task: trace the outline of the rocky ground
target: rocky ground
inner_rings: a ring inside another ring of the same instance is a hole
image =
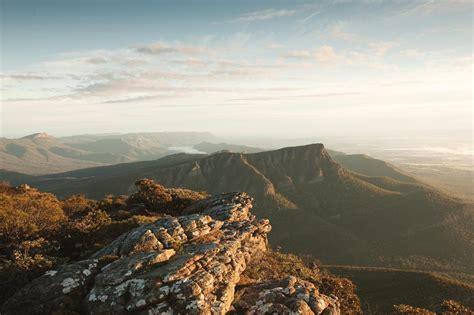
[[[152,223],[141,226],[122,235],[113,242],[94,254],[88,259],[62,266],[56,270],[50,270],[21,289],[2,306],[2,314],[163,314],[223,314],[229,312],[239,314],[293,313],[308,314],[341,314],[336,296],[329,297],[320,293],[313,283],[292,277],[281,280],[258,282],[247,287],[236,294],[235,289],[242,273],[254,255],[267,249],[267,233],[272,229],[268,220],[258,220],[250,212],[253,200],[244,193],[233,193],[218,196],[201,201],[184,210],[183,215],[178,217],[167,216]]]

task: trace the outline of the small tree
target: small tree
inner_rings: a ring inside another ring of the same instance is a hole
[[[31,240],[55,232],[66,220],[61,203],[54,195],[47,193],[41,193],[35,190],[30,190],[17,194],[11,194],[7,192],[0,193],[0,239],[2,244],[7,247],[18,246],[22,241]]]
[[[77,215],[82,215],[94,208],[96,207],[97,202],[94,201],[86,198],[84,195],[73,195],[63,201],[63,209],[65,213],[68,217],[73,217]]]
[[[149,211],[174,214],[180,214],[181,211],[194,202],[206,198],[207,194],[203,192],[197,192],[185,189],[168,189],[150,179],[145,178],[140,180],[135,183],[137,190],[128,200],[128,203],[143,203]]]
[[[129,203],[142,203],[146,206],[148,210],[153,211],[163,211],[166,205],[172,202],[172,196],[166,190],[163,186],[154,182],[153,180],[145,178],[138,181],[135,184],[138,190],[133,194],[129,197]]]

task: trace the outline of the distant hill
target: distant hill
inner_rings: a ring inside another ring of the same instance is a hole
[[[11,183],[15,185],[18,185],[24,183],[31,182],[36,180],[36,177],[31,175],[27,175],[22,173],[4,170],[0,168],[0,181],[3,182]]]
[[[102,162],[105,158],[104,155],[89,152],[79,149],[69,147],[63,144],[60,139],[41,133],[17,139],[0,138],[0,168],[2,169],[35,175],[89,167],[95,166],[106,165]]]
[[[57,173],[86,168],[128,162],[150,160],[156,159],[177,152],[169,148],[176,146],[192,146],[207,140],[216,139],[210,133],[184,132],[162,132],[160,133],[140,133],[105,135],[82,135],[69,137],[57,138],[45,133],[37,133],[17,139],[0,138],[0,169],[34,175]]]
[[[350,279],[357,287],[356,292],[361,300],[361,305],[365,313],[370,314],[390,314],[393,310],[393,305],[402,304],[408,304],[412,306],[433,310],[444,300],[452,299],[459,302],[471,308],[474,308],[474,285],[451,279],[445,275],[439,273],[412,271],[396,269],[363,267],[345,266],[322,266],[323,269],[329,270],[332,274]]]
[[[148,147],[149,145],[162,147],[185,146],[192,146],[205,141],[216,140],[217,138],[210,133],[206,132],[143,132],[141,133],[113,134],[97,135],[91,134],[70,136],[61,138],[65,143],[92,143],[103,140],[116,140],[118,139],[135,147]]]
[[[388,177],[399,181],[413,183],[417,181],[412,177],[405,174],[400,170],[396,167],[384,161],[373,158],[363,154],[342,154],[331,154],[332,158],[337,162],[341,164],[348,169],[354,172],[362,174],[369,176],[384,177]]]
[[[185,155],[169,156],[160,160],[76,171],[50,176],[40,176],[28,182],[42,190],[53,192],[63,197],[71,194],[84,193],[91,198],[100,198],[107,194],[128,194],[134,190],[133,183],[140,178],[149,177],[169,187],[182,187],[214,194],[225,191],[245,191],[255,198],[255,211],[259,216],[271,218],[274,229],[270,236],[271,243],[291,252],[313,255],[329,263],[389,266],[412,268],[443,268],[447,270],[465,270],[473,267],[474,235],[473,206],[404,175],[386,164],[374,163],[378,167],[368,168],[373,159],[363,158],[358,170],[392,177],[373,177],[350,171],[333,160],[321,143],[250,154],[224,152],[211,155]]]
[[[266,150],[254,147],[224,143],[217,143],[203,142],[194,146],[194,148],[202,152],[209,153],[213,153],[221,151],[237,152],[244,153],[255,153],[264,151]]]

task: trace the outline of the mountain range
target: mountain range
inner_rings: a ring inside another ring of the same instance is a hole
[[[25,176],[20,174],[2,172],[0,177],[14,183],[25,182],[42,190],[53,192],[62,197],[83,193],[92,198],[100,198],[108,194],[131,194],[136,180],[146,177],[170,187],[180,187],[212,193],[245,191],[255,198],[254,211],[258,216],[270,218],[274,228],[269,238],[272,245],[286,251],[314,256],[326,263],[352,265],[363,265],[463,272],[472,272],[474,245],[473,205],[444,193],[409,176],[387,163],[361,155],[348,155],[327,151],[321,143],[256,153],[221,152],[212,154],[175,154],[156,160],[90,168],[63,173],[38,176]]]
[[[212,134],[203,132],[158,132],[150,133],[111,134],[97,135],[81,135],[59,138],[43,133],[38,133],[15,139],[0,138],[0,169],[32,175],[37,175],[64,172],[77,169],[136,161],[152,160],[181,151],[179,146],[192,146],[215,138]]]

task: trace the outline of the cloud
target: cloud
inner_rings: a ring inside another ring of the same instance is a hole
[[[414,58],[422,58],[426,56],[426,54],[422,52],[417,49],[408,49],[401,51],[401,54],[407,57]]]
[[[362,93],[360,92],[335,92],[331,93],[309,94],[294,95],[274,96],[267,96],[243,98],[232,99],[232,101],[269,101],[288,100],[306,98],[314,98],[329,97],[346,96],[350,96],[359,95]]]
[[[176,97],[173,95],[149,95],[145,96],[129,97],[128,98],[112,100],[102,102],[102,104],[109,104],[130,103],[143,101],[152,100],[160,98],[171,98]]]
[[[165,46],[163,44],[159,43],[151,43],[153,44],[143,45],[135,48],[136,51],[140,53],[148,54],[153,55],[158,55],[162,54],[175,53],[179,50],[173,47]]]
[[[267,48],[272,49],[280,49],[285,47],[286,46],[280,43],[271,43],[267,45]]]
[[[456,11],[468,10],[472,10],[472,0],[454,0],[450,1],[434,0],[418,0],[416,1],[410,1],[400,2],[405,5],[401,6],[398,12],[397,11],[398,15],[410,15],[414,16],[435,14],[433,13],[437,12]]]
[[[142,66],[148,64],[148,61],[147,61],[143,59],[133,58],[129,58],[124,60],[123,61],[122,59],[121,64],[129,66]]]
[[[210,63],[204,60],[194,58],[190,58],[190,59],[183,60],[179,60],[171,61],[175,64],[182,65],[190,67],[197,67],[201,68],[206,66]]]
[[[389,50],[398,45],[397,43],[393,42],[372,42],[374,43],[369,43],[369,47],[372,54],[379,56],[382,56],[386,54]]]
[[[61,79],[60,77],[56,76],[38,75],[34,74],[12,74],[10,75],[0,75],[1,80],[2,79],[9,79],[21,81],[25,81],[36,80],[40,81],[47,80],[56,80]]]
[[[275,9],[265,9],[267,10],[253,11],[255,12],[246,13],[241,15],[237,18],[228,22],[232,23],[238,23],[249,22],[269,20],[271,19],[291,16],[295,14],[297,10]]]
[[[175,53],[189,54],[193,54],[210,53],[210,49],[204,47],[182,46],[169,46],[162,44],[164,43],[156,42],[150,44],[142,45],[135,48],[135,51],[143,54],[154,55],[170,54]]]
[[[284,57],[288,58],[303,59],[308,59],[312,57],[312,53],[308,50],[294,50],[296,51],[292,51],[286,54]]]
[[[332,46],[322,46],[322,47],[312,50],[307,49],[291,51],[283,56],[286,58],[297,59],[303,59],[307,60],[310,59],[314,59],[317,61],[322,63],[331,62],[337,59],[338,56]]]
[[[85,60],[86,63],[95,64],[103,64],[108,62],[108,60],[106,58],[102,57],[91,57],[93,58],[89,58]]]
[[[7,102],[31,102],[46,101],[61,100],[70,99],[74,98],[74,96],[69,94],[64,94],[66,95],[57,95],[45,97],[41,97],[23,98],[7,98],[2,100],[2,101]]]
[[[346,30],[348,26],[347,22],[340,21],[336,21],[328,31],[327,33],[331,38],[348,42],[356,42],[361,41],[361,40],[358,35],[357,35]]]
[[[334,61],[337,57],[337,56],[332,46],[322,46],[316,50],[315,55],[316,60],[320,62],[329,62]]]

